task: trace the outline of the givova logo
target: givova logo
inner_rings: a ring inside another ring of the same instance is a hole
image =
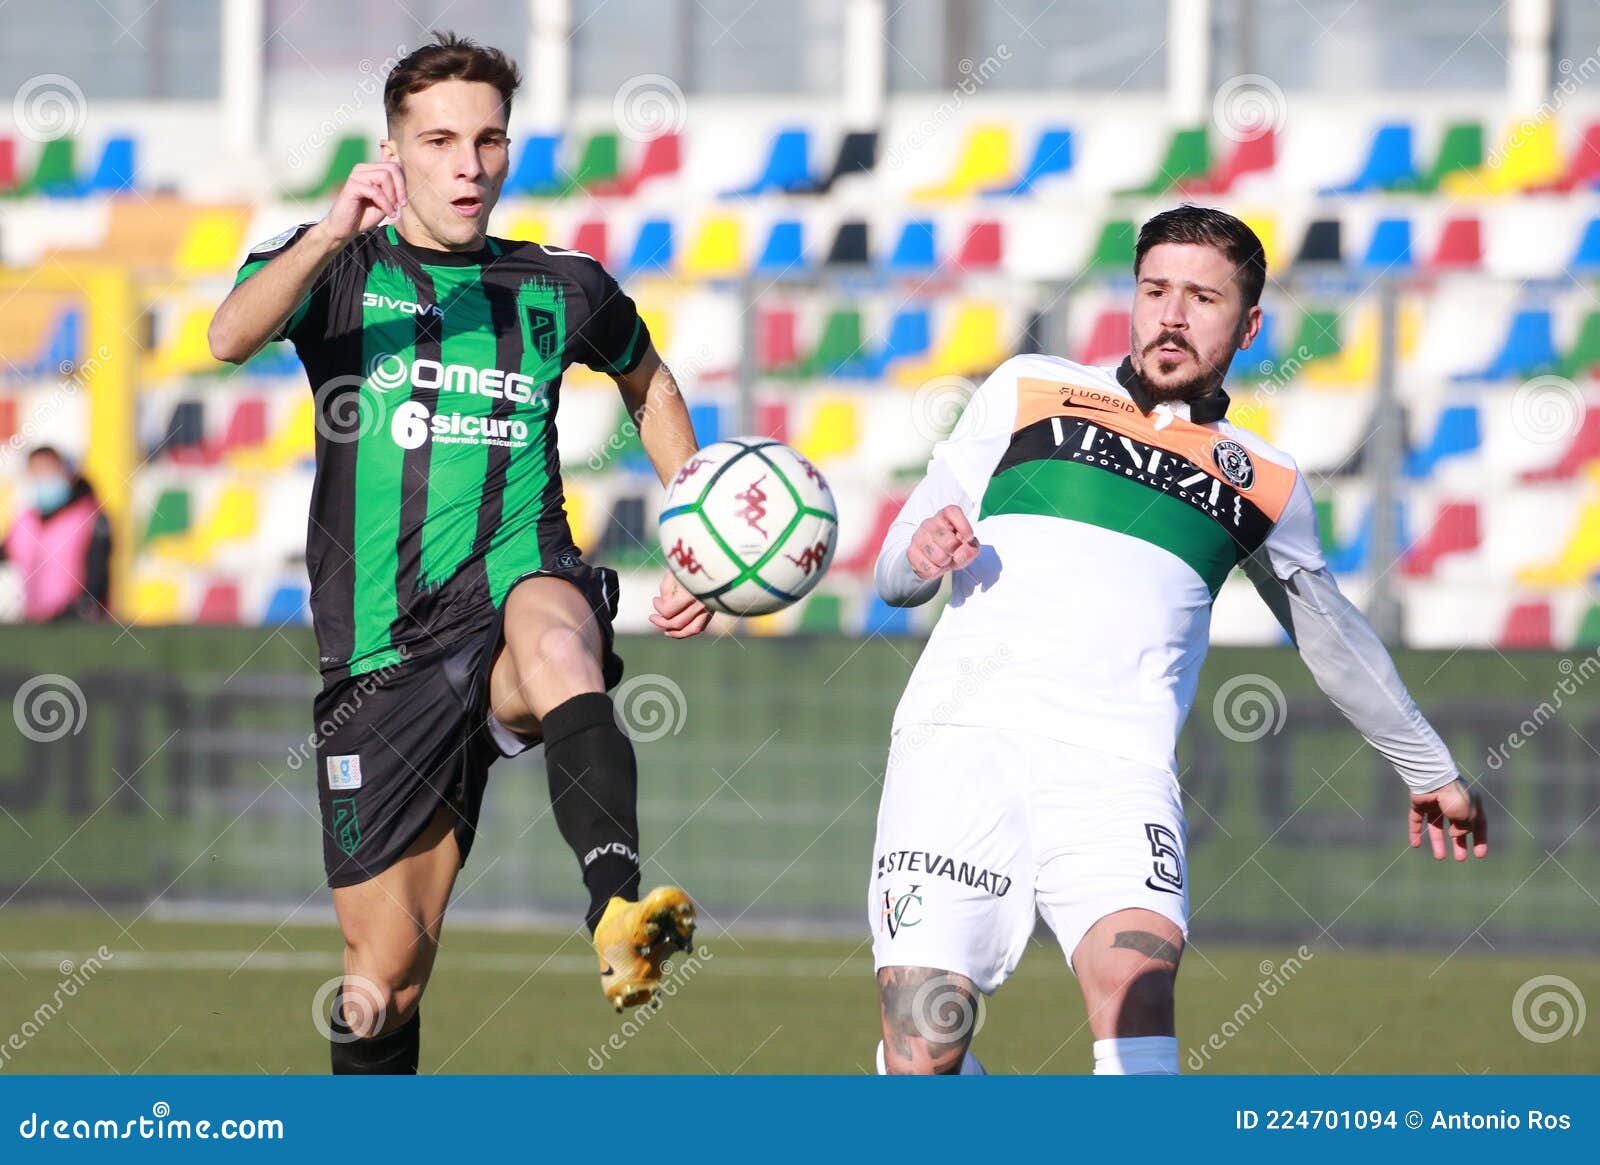
[[[420,358],[408,361],[397,353],[380,353],[369,362],[366,382],[382,393],[405,386],[423,389],[435,389],[442,393],[473,393],[493,399],[502,399],[535,407],[548,406],[549,386],[520,373],[461,364],[444,364],[435,360]]]

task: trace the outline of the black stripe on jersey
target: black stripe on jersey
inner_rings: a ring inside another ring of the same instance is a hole
[[[1216,521],[1237,544],[1241,559],[1254,552],[1271,532],[1274,521],[1241,491],[1174,452],[1131,438],[1083,417],[1057,416],[1035,422],[1016,432],[993,474],[1034,462],[1055,459],[1099,468],[1183,502]]]
[[[398,629],[422,625],[417,609],[423,539],[419,536],[428,513],[431,457],[434,442],[430,439],[405,452],[402,473],[402,491],[399,499],[401,536],[398,549],[395,581],[398,617],[390,636],[398,642],[404,638]],[[439,303],[432,278],[421,264],[398,248],[395,253],[404,257],[403,269],[416,286],[416,302],[423,310],[412,316],[415,328],[414,359],[441,362],[444,319],[450,305]],[[429,418],[438,412],[439,387],[412,386],[409,399],[424,405]],[[437,645],[421,644],[419,650],[425,652]]]

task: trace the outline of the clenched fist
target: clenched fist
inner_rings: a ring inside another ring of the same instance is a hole
[[[912,538],[906,555],[916,575],[925,580],[936,579],[953,570],[964,567],[973,561],[979,553],[980,545],[964,512],[959,506],[952,504],[945,507],[919,525]]]

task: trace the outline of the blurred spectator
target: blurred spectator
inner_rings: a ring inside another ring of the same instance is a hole
[[[40,446],[30,451],[27,461],[30,502],[21,512],[0,548],[0,561],[8,560],[18,567],[23,591],[23,617],[30,622],[108,619],[110,540],[110,527],[91,486],[54,447]]]

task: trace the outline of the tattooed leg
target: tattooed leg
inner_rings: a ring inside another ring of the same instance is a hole
[[[931,968],[888,966],[878,972],[880,1006],[886,1065],[890,1074],[958,1074],[972,1035],[978,1012],[978,993],[971,981],[962,975]]]
[[[1175,1035],[1175,980],[1183,948],[1183,934],[1174,922],[1150,910],[1127,909],[1102,917],[1086,934],[1073,953],[1073,967],[1083,992],[1091,1031],[1095,1040],[1134,1037]]]

